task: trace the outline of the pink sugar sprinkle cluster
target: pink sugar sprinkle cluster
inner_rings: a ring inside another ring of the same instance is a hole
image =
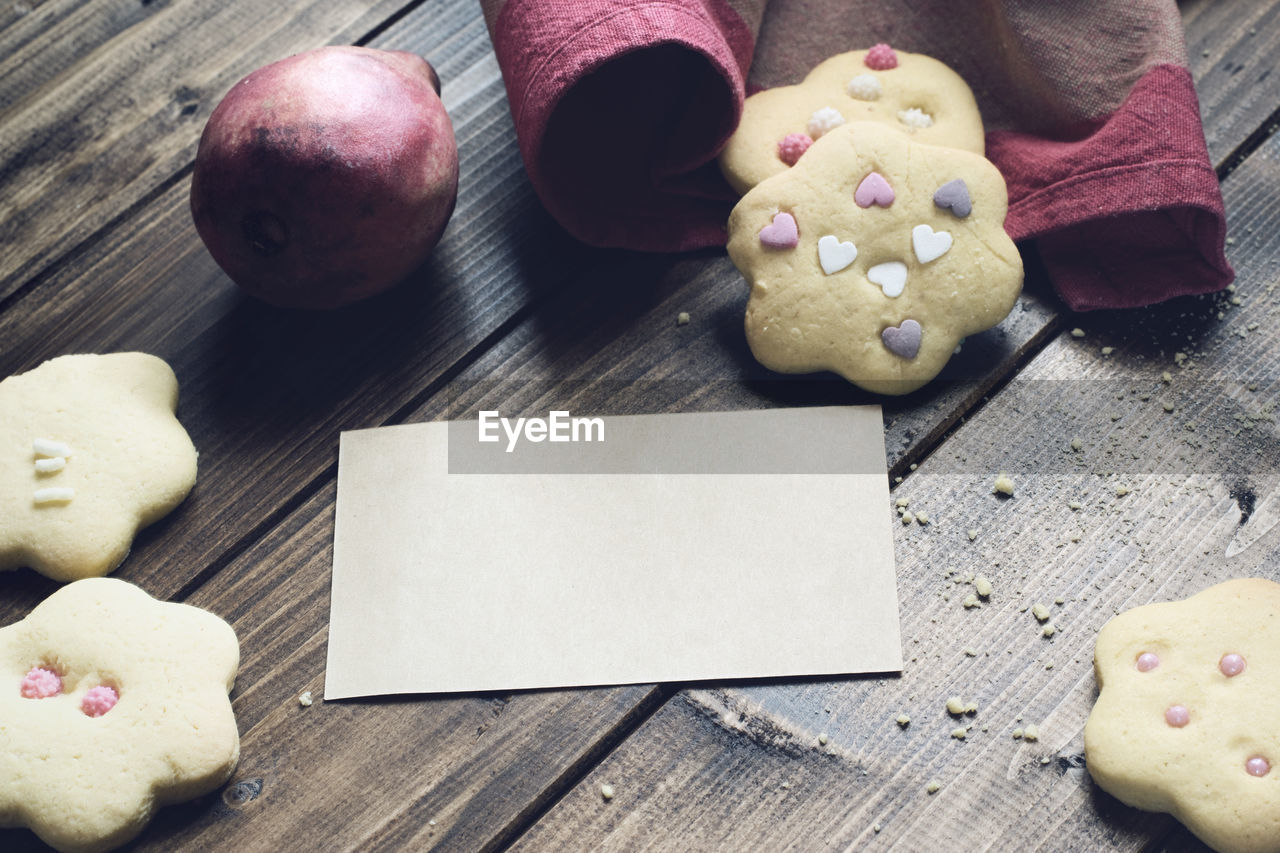
[[[22,696],[29,699],[38,699],[49,698],[60,694],[63,688],[62,681],[58,674],[50,670],[39,667],[32,667],[26,674],[21,683],[20,691]]]
[[[81,700],[81,711],[89,717],[99,717],[110,711],[118,703],[118,694],[114,689],[108,686],[97,686],[87,691]]]
[[[813,143],[813,139],[805,133],[793,133],[785,136],[778,144],[778,158],[789,166],[794,166],[799,159]]]
[[[865,65],[874,70],[889,70],[897,67],[898,61],[895,51],[886,43],[878,43],[869,49],[864,59]]]

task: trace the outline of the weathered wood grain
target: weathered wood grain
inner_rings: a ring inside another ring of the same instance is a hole
[[[1083,766],[1081,734],[1096,691],[1090,662],[1095,633],[1112,614],[1150,601],[1180,598],[1230,577],[1257,575],[1280,579],[1280,295],[1275,199],[1280,191],[1280,140],[1272,140],[1229,178],[1225,187],[1240,281],[1230,296],[1188,300],[1147,310],[1079,318],[1084,336],[1059,335],[893,492],[930,523],[894,526],[907,665],[901,678],[703,687],[686,691],[656,714],[525,835],[515,849],[541,850],[570,844],[597,849],[799,849],[834,848],[1118,850],[1160,846],[1195,850],[1195,841],[1169,818],[1130,810],[1093,787]],[[961,603],[975,574],[987,575],[996,587],[990,601],[968,610]],[[1048,639],[1028,609],[1036,601],[1049,605],[1058,632]],[[943,707],[952,694],[978,703],[978,714],[955,720]],[[1002,469],[1017,483],[1011,500],[992,494],[992,482]],[[1016,740],[1011,731],[1030,722],[1041,727],[1039,741]],[[605,782],[618,792],[608,803],[598,793]],[[968,728],[963,742],[950,736],[956,727]],[[894,721],[901,712],[912,720],[904,729]],[[942,785],[932,796],[925,789],[930,779]]]
[[[1280,9],[1273,3],[1225,3],[1212,0],[1185,0],[1180,4],[1186,37],[1189,66],[1195,80],[1211,159],[1219,164],[1258,133],[1271,134],[1280,115],[1280,44]]]
[[[709,254],[676,260],[591,252],[569,245],[539,210],[520,172],[497,72],[477,19],[435,47],[448,56],[445,97],[463,140],[464,187],[458,215],[438,256],[417,278],[422,285],[335,318],[298,317],[241,300],[208,259],[187,224],[185,182],[179,179],[71,253],[66,266],[43,276],[0,317],[0,369],[7,373],[71,348],[142,347],[170,358],[184,384],[183,416],[202,451],[201,483],[180,514],[145,535],[121,574],[160,595],[181,594],[234,620],[247,655],[235,699],[245,738],[245,763],[222,797],[167,811],[142,842],[155,848],[221,846],[226,838],[255,849],[278,848],[335,829],[334,847],[478,847],[540,812],[655,696],[648,688],[527,694],[446,699],[431,697],[372,702],[296,707],[296,691],[319,688],[327,597],[333,455],[338,429],[429,417],[483,400],[517,408],[565,399],[614,412],[857,400],[856,393],[837,380],[785,381],[754,368],[741,338],[741,283],[724,260]],[[969,387],[936,386],[887,410],[891,458],[901,472],[1063,323],[1033,284],[1026,311],[964,353],[957,368]],[[642,732],[684,707],[704,721],[732,753],[752,754],[720,706],[749,699],[767,711],[742,718],[741,727],[771,725],[794,705],[841,692],[846,681],[687,694],[665,708]],[[686,847],[689,837],[730,840],[731,830],[677,777],[654,776],[654,808],[680,798],[705,835],[665,837]],[[419,50],[435,43],[434,4],[385,32],[379,44]],[[26,573],[0,579],[6,599],[0,625],[25,612],[42,592]],[[703,775],[747,816],[766,798],[747,776]],[[1170,824],[1155,818],[1129,825],[1130,811],[1102,799],[1099,807],[1120,814],[1117,834],[1135,840]],[[715,757],[728,774],[723,749],[673,728],[685,740],[672,748]],[[831,798],[832,776],[814,775],[806,799]],[[1073,803],[1078,783],[1071,781],[1040,801]],[[1016,699],[1022,666],[996,673]],[[906,636],[930,636],[941,629],[919,617]],[[656,761],[673,758],[641,738],[636,744]],[[937,453],[902,488],[920,488]],[[945,812],[947,821],[992,808],[976,800],[969,812]],[[619,821],[636,823],[645,815],[613,810]],[[677,824],[658,820],[648,840]],[[693,314],[689,326],[674,325],[682,309]],[[1060,831],[1087,815],[1076,807]],[[855,716],[850,696],[840,718]],[[22,833],[0,833],[0,846]]]
[[[221,565],[261,535],[320,484],[318,477],[335,466],[338,431],[384,423],[428,396],[477,347],[502,331],[516,313],[596,253],[569,241],[535,203],[516,150],[504,94],[483,23],[477,17],[445,46],[428,42],[439,9],[423,7],[386,32],[377,44],[440,48],[445,100],[453,116],[462,154],[462,178],[458,208],[441,245],[422,269],[396,291],[343,312],[318,314],[277,311],[242,297],[208,256],[190,224],[185,180],[109,231],[73,263],[62,264],[0,315],[0,375],[31,369],[43,359],[68,352],[140,349],[164,357],[173,365],[182,387],[179,415],[201,453],[199,480],[190,498],[175,513],[141,536],[118,575],[141,583],[154,593],[168,597]],[[0,576],[0,623],[26,611],[49,587],[25,572]]]
[[[334,486],[331,482],[187,600],[229,620],[241,641],[242,663],[232,699],[242,737],[241,760],[233,778],[221,790],[198,801],[163,810],[131,849],[280,851],[306,846],[326,850],[481,849],[501,838],[560,776],[599,747],[602,727],[637,713],[665,696],[659,688],[643,687],[453,696],[410,696],[326,703],[322,699],[329,603]],[[0,849],[40,849],[27,831],[0,831]],[[304,691],[314,692],[314,705],[304,708],[297,700]]]
[[[403,0],[277,4],[209,2],[160,3],[114,0],[89,4],[50,0],[0,32],[0,246],[0,300],[134,206],[170,184],[190,166],[204,122],[224,93],[241,77],[260,65],[321,44],[351,42],[362,38],[407,3]],[[436,4],[432,26],[443,39],[475,18],[458,4]]]

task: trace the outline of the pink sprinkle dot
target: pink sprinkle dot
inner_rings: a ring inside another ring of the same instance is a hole
[[[805,133],[793,133],[786,136],[778,142],[778,158],[789,166],[794,166],[799,159],[813,143],[813,139]]]
[[[1243,657],[1238,654],[1233,653],[1229,653],[1222,656],[1219,662],[1219,670],[1227,677],[1233,677],[1243,672],[1245,668],[1245,661]]]
[[[889,70],[897,67],[898,61],[895,51],[887,44],[879,43],[870,48],[864,59],[865,65],[874,70]]]
[[[50,670],[39,667],[33,667],[27,672],[22,681],[20,691],[23,698],[36,699],[49,698],[60,694],[63,688],[62,681],[58,674]]]
[[[118,700],[118,693],[111,687],[103,685],[92,688],[86,692],[81,702],[81,709],[88,717],[99,717],[105,714],[115,706]]]
[[[1164,714],[1167,724],[1175,728],[1180,728],[1186,726],[1190,720],[1189,710],[1185,707],[1180,705],[1175,705],[1169,707]]]
[[[1158,656],[1153,653],[1147,652],[1139,655],[1136,661],[1136,668],[1141,672],[1148,672],[1159,666],[1160,662]]]
[[[1246,769],[1249,774],[1258,777],[1265,776],[1271,768],[1269,761],[1265,757],[1259,756],[1253,756],[1246,761]]]

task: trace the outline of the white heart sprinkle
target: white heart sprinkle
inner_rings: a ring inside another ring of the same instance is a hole
[[[873,283],[882,287],[886,297],[895,298],[903,293],[907,277],[907,267],[903,262],[893,261],[872,266],[867,272],[867,278]]]
[[[919,224],[912,229],[912,240],[915,253],[920,263],[928,263],[942,256],[952,247],[953,241],[952,235],[945,231],[934,232],[928,224]]]
[[[841,242],[834,236],[828,235],[820,238],[818,245],[819,260],[824,273],[830,275],[841,271],[849,266],[856,259],[858,251],[854,243],[847,241]]]

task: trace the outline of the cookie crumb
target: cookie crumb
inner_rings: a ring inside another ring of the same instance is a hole
[[[1077,327],[1072,329],[1070,333],[1073,338],[1079,339],[1085,337],[1085,331],[1081,328]]]
[[[978,534],[976,529],[969,529],[967,533],[968,540],[971,542],[976,540]]]
[[[1040,622],[1046,622],[1050,616],[1050,612],[1047,606],[1039,602],[1037,602],[1031,607],[1033,616]]]
[[[925,789],[928,794],[932,795],[941,789],[941,784],[936,780],[930,780],[926,785]]]
[[[819,744],[823,746],[827,745],[829,742],[829,735],[824,732],[819,734],[817,739]]]
[[[924,511],[920,511],[915,514],[916,521],[922,526],[926,526],[929,522],[929,517]]]
[[[910,512],[903,512],[901,518],[903,525],[910,525],[916,520],[914,515]]]
[[[962,606],[966,609],[970,609],[978,606],[980,602],[977,596],[973,593],[968,593],[962,601]]]
[[[901,727],[906,728],[910,723],[910,717],[906,713],[902,713],[896,718],[895,722]]]
[[[1075,452],[1079,452],[1082,450],[1083,444],[1082,440],[1078,437],[1073,437],[1070,443],[1071,450]]]
[[[687,312],[680,312],[677,317],[677,325],[681,326],[686,325],[690,322],[690,314]]]
[[[1042,628],[1042,635],[1047,638],[1054,636],[1057,630],[1055,625],[1051,622],[1046,622]]]
[[[993,492],[999,494],[1010,496],[1014,495],[1014,481],[1004,472],[1000,472],[993,485]]]
[[[953,739],[964,740],[967,735],[967,731],[965,727],[955,727],[950,733],[950,735]]]
[[[1012,739],[1022,739],[1025,731],[1021,728],[1015,728],[1012,732]]]
[[[882,828],[879,823],[875,823],[872,827],[873,832],[877,834],[881,832]]]
[[[1023,730],[1023,739],[1030,741],[1038,741],[1040,733],[1037,724],[1027,724]]]
[[[600,796],[606,801],[613,799],[615,795],[615,788],[610,784],[605,783],[600,786]]]
[[[1068,506],[1071,510],[1076,511],[1082,509],[1082,505],[1078,500],[1073,500],[1068,502]]]
[[[989,598],[993,592],[993,586],[990,580],[985,575],[978,575],[974,580],[974,585],[978,596],[982,598]]]
[[[1131,490],[1127,486],[1123,485],[1118,485],[1115,489],[1116,496],[1121,497],[1125,496],[1129,494]]]
[[[304,691],[298,697],[298,702],[301,707],[309,707],[313,705],[313,695],[311,691]]]

